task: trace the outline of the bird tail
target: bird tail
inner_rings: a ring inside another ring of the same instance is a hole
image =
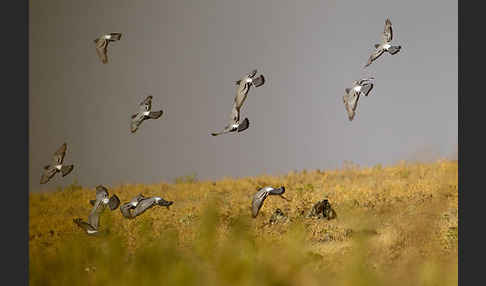
[[[281,187],[271,190],[269,194],[272,195],[283,195],[285,192],[285,188],[286,187],[282,186]]]
[[[265,83],[265,79],[263,75],[261,75],[257,77],[252,80],[253,85],[256,87],[258,87],[264,84]]]
[[[242,123],[241,122],[238,126],[238,132],[241,132],[247,129],[248,129],[249,125],[249,121],[248,118],[245,118]]]
[[[74,166],[72,165],[63,165],[61,168],[61,172],[63,177],[67,175],[72,171]]]
[[[159,206],[166,206],[168,209],[173,203],[173,201],[167,201],[163,199],[161,199],[158,203]]]
[[[368,95],[373,88],[374,85],[371,83],[366,83],[368,84],[364,84],[361,89],[361,93],[366,96],[368,96]]]
[[[121,39],[122,34],[120,33],[110,33],[111,37],[110,41],[111,40],[117,41]]]
[[[391,46],[388,50],[389,53],[393,55],[397,53],[401,50],[401,46]]]
[[[161,109],[160,111],[156,111],[150,112],[148,116],[152,119],[157,119],[161,117],[163,113],[163,112]]]

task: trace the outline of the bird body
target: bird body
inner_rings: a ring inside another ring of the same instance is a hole
[[[149,209],[157,205],[162,206],[166,206],[167,208],[174,203],[171,201],[167,201],[162,198],[157,196],[151,197],[146,197],[142,194],[139,194],[130,201],[124,204],[119,208],[123,216],[128,219],[132,219],[140,215]]]
[[[132,120],[131,121],[131,133],[135,133],[138,129],[141,124],[146,120],[151,119],[157,119],[161,117],[163,113],[163,111],[162,110],[158,111],[151,111],[152,106],[151,104],[153,96],[149,95],[140,103],[139,108],[139,112],[131,116]]]
[[[386,19],[382,42],[381,44],[375,44],[375,50],[369,57],[368,61],[364,67],[365,68],[367,67],[378,58],[385,52],[387,52],[392,55],[393,55],[400,51],[401,47],[402,46],[395,46],[391,44],[393,37],[392,22],[388,19]]]
[[[374,85],[372,81],[374,77],[362,79],[358,81],[353,81],[353,86],[350,88],[345,88],[345,94],[343,97],[343,102],[345,106],[345,109],[347,113],[349,121],[353,120],[356,113],[356,110],[360,96],[361,95],[368,96]]]
[[[98,232],[100,216],[106,208],[108,206],[112,211],[119,207],[120,201],[116,195],[112,195],[109,199],[109,196],[107,188],[99,184],[96,188],[96,199],[89,202],[93,207],[88,217],[88,222],[84,222],[81,218],[77,218],[72,221],[89,234],[92,234]]]
[[[108,63],[108,58],[107,53],[108,43],[110,42],[117,41],[121,39],[121,33],[110,33],[101,36],[93,41],[96,45],[96,50],[99,57],[102,63],[104,64]]]
[[[255,78],[257,71],[256,69],[235,82],[237,86],[236,90],[236,94],[234,100],[229,122],[224,128],[222,132],[215,132],[211,133],[212,136],[216,136],[237,131],[241,132],[245,130],[249,127],[249,121],[246,117],[240,124],[240,112],[241,108],[246,100],[251,86],[255,86],[255,87],[263,85],[264,81],[265,81],[263,75],[261,75]]]
[[[63,165],[63,161],[67,150],[67,144],[63,143],[59,149],[54,153],[53,158],[52,164],[44,166],[44,171],[41,177],[40,183],[43,184],[47,183],[55,174],[60,172],[62,176],[63,177],[69,174],[73,169],[74,165]]]

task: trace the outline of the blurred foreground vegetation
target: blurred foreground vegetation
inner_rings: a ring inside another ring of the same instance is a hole
[[[101,218],[100,235],[89,236],[74,225],[71,219],[80,217],[86,220],[91,208],[89,201],[95,197],[95,188],[71,187],[48,193],[31,193],[29,200],[29,285],[307,285],[458,285],[458,279],[458,168],[457,161],[440,160],[432,163],[402,163],[388,167],[361,168],[349,163],[339,170],[292,172],[282,176],[262,176],[238,179],[227,178],[216,182],[209,181],[179,180],[173,184],[108,186],[110,194],[117,194],[123,204],[140,192],[147,196],[158,195],[175,203],[169,208],[155,207],[133,220],[124,219],[118,209],[112,212],[107,209]],[[257,218],[252,220],[250,213],[251,198],[258,188],[266,186],[285,186],[288,202],[278,197],[268,197]],[[305,218],[315,202],[327,197],[338,216],[333,220]],[[269,219],[276,208],[280,208],[289,218],[270,225]]]

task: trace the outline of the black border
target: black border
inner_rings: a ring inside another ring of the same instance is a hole
[[[483,134],[484,113],[483,109],[486,93],[482,91],[482,84],[486,85],[484,77],[484,64],[482,39],[484,32],[484,17],[482,7],[475,7],[471,5],[473,1],[458,1],[458,51],[459,55],[458,70],[458,139],[459,143],[458,164],[459,169],[458,178],[459,200],[458,210],[459,214],[459,251],[458,255],[459,263],[459,285],[476,285],[483,284],[474,282],[485,280],[482,276],[484,270],[482,252],[479,246],[484,245],[485,237],[481,234],[484,223],[484,202],[481,198],[484,194],[484,183],[481,179],[485,176],[484,169],[485,161],[484,150],[485,142]],[[466,140],[464,135],[469,128],[470,138]],[[475,50],[474,46],[481,47]]]
[[[9,158],[2,161],[3,177],[8,184],[2,186],[2,236],[3,261],[1,269],[2,277],[7,278],[13,282],[8,281],[3,283],[13,285],[28,285],[29,264],[28,239],[29,226],[28,215],[28,196],[29,192],[28,167],[29,162],[28,158],[29,152],[28,138],[29,132],[29,107],[28,100],[29,84],[28,63],[29,19],[28,0],[3,1],[0,9],[1,13],[0,22],[2,29],[1,62],[0,66],[3,72],[1,79],[2,91],[2,132],[3,138],[2,142],[3,158]],[[21,110],[23,115],[18,115]]]

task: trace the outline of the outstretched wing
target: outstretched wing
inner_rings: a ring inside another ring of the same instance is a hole
[[[234,101],[234,108],[238,109],[237,110],[241,109],[241,108],[247,97],[248,92],[250,88],[250,84],[246,82],[242,81],[237,87],[236,94]]]
[[[136,117],[138,118],[132,119],[131,124],[131,133],[135,133],[138,129],[141,124],[145,119],[143,118],[144,117],[140,118]]]
[[[101,213],[101,209],[104,209],[104,206],[100,204],[96,206],[95,207],[92,211],[88,217],[88,222],[93,228],[97,230],[99,226],[99,217]]]
[[[63,143],[61,147],[54,153],[53,160],[53,165],[60,165],[64,162],[63,161],[67,148],[67,144],[65,143]]]
[[[108,202],[109,209],[113,211],[114,210],[120,205],[120,201],[118,197],[114,194],[110,197],[110,198]]]
[[[366,67],[368,66],[379,57],[383,54],[384,50],[381,48],[379,48],[375,50],[370,56],[367,63],[364,67]]]
[[[353,91],[350,92],[350,89],[346,89],[346,93],[343,97],[343,101],[346,109],[349,121],[352,121],[355,115],[355,112],[359,98],[359,94]]]
[[[251,71],[247,76],[247,77],[252,78],[256,75],[257,71],[257,69],[255,69]]]
[[[258,214],[263,204],[269,193],[268,189],[262,188],[254,195],[252,202],[252,216],[255,218]]]
[[[383,34],[383,41],[386,42],[390,42],[392,39],[393,38],[392,25],[391,21],[388,19],[386,19],[385,24],[385,26]]]
[[[58,171],[56,167],[50,166],[50,167],[46,169],[45,168],[41,177],[40,184],[44,184],[48,182],[57,172]]]
[[[108,40],[107,40],[103,37],[96,40],[95,39],[96,46],[96,50],[99,57],[102,63],[105,64],[108,62],[107,52]]]

